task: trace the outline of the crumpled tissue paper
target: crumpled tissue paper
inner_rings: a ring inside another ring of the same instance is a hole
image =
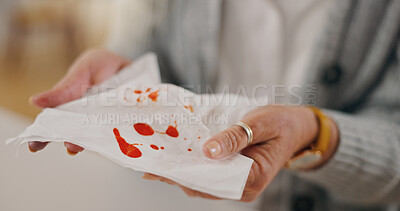
[[[87,150],[97,152],[120,165],[139,171],[147,172],[165,177],[187,187],[219,197],[236,200],[241,198],[242,194],[253,160],[240,154],[236,154],[228,158],[220,160],[207,159],[202,151],[202,145],[213,135],[225,129],[242,118],[244,114],[252,109],[247,98],[231,94],[221,94],[217,95],[205,94],[199,95],[175,85],[161,83],[160,75],[156,56],[150,52],[139,59],[113,77],[96,87],[92,87],[84,97],[55,108],[46,108],[37,117],[34,123],[17,137],[7,140],[6,145],[13,142],[19,145],[32,141],[62,142],[67,141],[83,147]]]

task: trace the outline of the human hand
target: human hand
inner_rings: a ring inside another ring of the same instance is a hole
[[[250,171],[244,191],[241,200],[247,202],[254,201],[264,190],[292,156],[298,152],[310,146],[317,137],[319,128],[317,118],[313,111],[307,107],[281,106],[264,106],[256,109],[248,113],[241,121],[245,123],[253,130],[254,137],[252,143],[248,146],[247,139],[247,135],[241,127],[235,125],[209,139],[203,146],[203,153],[208,157],[212,159],[221,159],[232,155],[239,152],[245,156],[252,158],[254,162]],[[336,124],[330,119],[331,136],[330,145],[328,150],[323,156],[322,161],[312,168],[316,168],[324,164],[334,153],[338,143],[338,130]],[[187,188],[180,186],[187,195],[201,197],[211,199],[218,199],[217,197]],[[174,182],[165,178],[151,174],[145,173],[143,179],[153,180],[157,180],[174,185],[179,185]]]
[[[80,98],[91,86],[100,84],[101,83],[132,62],[104,49],[91,49],[86,51],[78,57],[69,69],[67,73],[52,89],[36,95],[30,98],[30,103],[40,108],[55,107],[60,105]],[[42,142],[37,141],[33,142],[29,142],[28,144],[30,151],[35,152],[44,149],[49,142]],[[70,155],[74,155],[82,151],[83,148],[68,142],[63,143],[67,149],[67,151]]]

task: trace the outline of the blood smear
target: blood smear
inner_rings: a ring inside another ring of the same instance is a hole
[[[155,145],[151,144],[153,145],[150,145],[151,148],[155,150],[159,150],[159,147]]]
[[[145,91],[148,92],[152,89],[150,88],[149,88]]]
[[[169,127],[168,125],[168,128],[165,133],[170,136],[172,137],[176,137],[175,138],[179,136],[179,133],[177,129],[176,128],[176,127],[170,125]]]
[[[155,91],[149,94],[148,96],[151,100],[152,98],[152,101],[157,101],[159,94],[159,90]]]
[[[194,111],[193,107],[190,105],[186,106],[184,106],[185,108],[189,110],[189,111],[193,113]]]
[[[135,90],[134,93],[139,94],[143,93],[142,92],[141,90]]]
[[[141,135],[146,136],[150,136],[154,134],[154,131],[152,127],[145,123],[138,123],[134,124],[134,129]]]
[[[160,147],[160,149],[164,150],[164,147]]]
[[[118,129],[114,127],[113,132],[118,143],[121,151],[123,153],[129,157],[134,158],[138,158],[142,156],[142,153],[137,147],[133,146],[138,144],[131,144],[127,143],[125,139],[121,137]]]
[[[177,124],[175,120],[175,126],[169,125],[166,131],[165,132],[155,131],[160,134],[165,134],[175,138],[179,136],[179,133],[177,129]]]

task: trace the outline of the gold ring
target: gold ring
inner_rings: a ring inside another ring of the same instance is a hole
[[[253,140],[253,132],[250,127],[246,124],[240,121],[234,124],[235,125],[242,127],[245,132],[246,132],[247,136],[247,144],[249,145]]]

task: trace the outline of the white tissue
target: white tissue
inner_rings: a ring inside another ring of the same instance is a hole
[[[148,172],[168,178],[184,186],[219,197],[240,200],[253,160],[238,154],[222,160],[210,160],[203,155],[202,148],[203,143],[213,135],[225,129],[230,125],[238,121],[252,108],[246,98],[235,95],[198,95],[175,85],[161,83],[157,60],[154,54],[147,54],[109,80],[94,88],[83,98],[52,109],[45,109],[38,116],[33,124],[17,137],[7,140],[7,144],[14,142],[20,145],[31,141],[70,142],[83,147],[87,150],[97,152],[122,166],[139,171]],[[142,156],[137,158],[129,157],[122,152],[114,133],[114,128],[118,129],[121,136],[130,144],[136,143],[135,147],[141,151]],[[156,132],[150,136],[140,135],[133,126],[137,123],[145,123],[151,126]],[[169,126],[178,130],[180,136],[174,137],[164,134]],[[153,96],[159,95],[154,102],[149,95],[158,90]],[[150,145],[158,146],[158,150],[153,149]],[[142,93],[134,93],[139,89]]]

